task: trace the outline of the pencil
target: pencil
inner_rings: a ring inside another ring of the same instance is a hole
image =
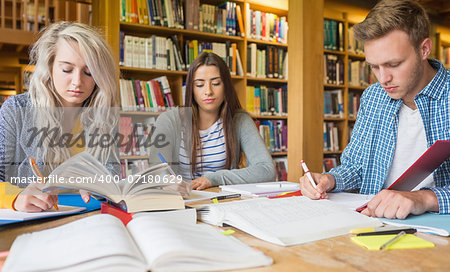
[[[396,236],[385,243],[380,247],[380,250],[386,249],[389,246],[393,244],[399,240],[399,239],[405,235],[406,235],[406,232],[405,231],[401,231],[401,232],[396,235]]]
[[[32,168],[33,173],[41,179],[44,184],[45,182],[45,180],[36,163],[35,159],[32,157],[30,157],[29,160],[30,163]],[[59,208],[57,204],[54,204],[54,208],[57,210],[59,210]]]

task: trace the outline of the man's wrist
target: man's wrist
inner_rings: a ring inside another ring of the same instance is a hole
[[[435,212],[439,212],[439,202],[437,197],[434,191],[430,189],[424,189],[417,192],[420,193],[423,200],[423,204],[425,205],[426,211]]]

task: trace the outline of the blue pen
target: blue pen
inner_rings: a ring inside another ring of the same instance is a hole
[[[167,163],[167,162],[164,158],[161,153],[158,153],[158,155],[160,159],[163,163]]]

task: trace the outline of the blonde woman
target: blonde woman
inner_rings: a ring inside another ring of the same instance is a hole
[[[118,92],[116,82],[117,69],[109,47],[97,32],[88,26],[76,23],[62,22],[49,26],[34,45],[30,53],[31,63],[35,65],[35,70],[32,76],[28,93],[14,96],[7,100],[0,109],[0,208],[10,208],[21,211],[36,212],[48,210],[58,202],[57,196],[42,192],[31,182],[34,176],[28,161],[30,157],[36,158],[37,163],[44,176],[49,175],[54,168],[72,156],[84,150],[88,151],[103,163],[115,174],[117,157],[116,146],[112,141],[117,122],[117,116],[114,112]],[[83,201],[89,201],[89,194],[82,192]]]

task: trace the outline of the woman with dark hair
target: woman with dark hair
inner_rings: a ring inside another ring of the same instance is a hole
[[[164,113],[157,119],[156,129],[153,135],[154,139],[164,139],[164,143],[152,145],[151,158],[156,163],[157,156],[152,155],[159,153],[173,166],[174,170],[186,180],[192,182],[192,189],[204,189],[225,184],[248,183],[274,181],[276,173],[272,159],[257,130],[251,117],[242,109],[232,82],[228,67],[220,57],[213,53],[204,52],[197,57],[190,66],[186,81],[185,108],[177,108]],[[246,159],[246,167],[238,169],[242,150]]]

